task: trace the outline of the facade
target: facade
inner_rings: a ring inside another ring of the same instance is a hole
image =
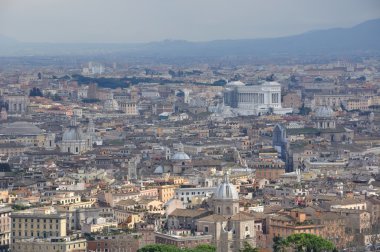
[[[191,188],[179,188],[175,189],[175,197],[185,203],[189,203],[191,202],[193,197],[200,196],[209,196],[214,192],[216,188],[214,187],[193,187]]]
[[[326,106],[334,108],[338,108],[339,107],[348,100],[354,98],[354,95],[342,95],[336,94],[338,95],[314,95],[314,102],[315,106]]]
[[[280,124],[276,124],[274,128],[273,129],[272,145],[277,151],[280,155],[279,156],[281,160],[285,162],[286,170],[287,171],[292,171],[293,169],[292,159],[290,158],[289,149],[289,145],[287,137],[287,130],[284,126]]]
[[[47,134],[42,130],[35,125],[28,122],[18,121],[16,122],[8,123],[4,123],[0,125],[0,143],[15,143],[30,147],[36,146],[39,147],[44,147],[45,141]]]
[[[169,245],[173,245],[179,248],[193,248],[198,246],[199,245],[208,244],[212,243],[212,235],[187,235],[182,233],[170,234],[166,234],[158,232],[155,232],[155,243],[165,244]]]
[[[370,105],[369,100],[370,99],[362,98],[356,98],[354,99],[348,99],[344,104],[345,108],[350,111],[351,110],[360,110],[364,111],[368,110]]]
[[[65,215],[59,214],[53,211],[49,208],[36,208],[38,209],[27,210],[18,212],[14,212],[11,214],[12,224],[12,246],[25,239],[38,238],[63,237],[67,235],[66,228],[66,219]]]
[[[235,186],[229,182],[228,174],[226,173],[223,181],[217,188],[212,199],[212,206],[214,210],[214,214],[201,218],[196,221],[197,231],[202,233],[204,235],[212,235],[212,242],[217,248],[217,252],[226,252],[239,251],[239,249],[243,248],[244,242],[250,243],[254,248],[256,244],[256,233],[254,217],[246,213],[240,212],[239,205],[239,198]]]
[[[193,167],[191,158],[185,153],[181,151],[177,152],[172,156],[170,160],[171,162],[171,168],[170,172],[176,174],[181,174],[189,170]]]
[[[285,162],[280,159],[276,158],[260,158],[256,160],[255,161],[252,168],[256,169],[255,178],[259,180],[264,179],[272,180],[273,181],[277,180],[285,173],[286,169]]]
[[[5,206],[1,206],[0,209],[0,252],[4,252],[8,251],[11,241],[11,220],[10,216],[12,211],[11,207]]]
[[[35,238],[19,241],[15,244],[12,244],[12,252],[42,252],[40,251],[49,252],[87,252],[87,244],[86,239],[82,238],[83,239],[72,239],[69,237],[64,237],[62,238],[55,238],[37,239]]]
[[[302,107],[302,102],[301,95],[297,92],[290,92],[283,96],[283,101],[282,105],[285,107],[288,107],[293,109],[296,110]]]
[[[318,107],[315,111],[315,115],[313,119],[315,120],[313,120],[315,123],[315,128],[320,129],[334,129],[336,128],[336,124],[334,114],[334,112],[330,107],[326,106],[320,106],[322,107]]]
[[[165,203],[174,197],[175,193],[176,186],[172,185],[165,185],[157,187],[158,193],[158,200],[159,200],[164,203]]]
[[[136,102],[128,101],[119,101],[118,104],[119,109],[129,116],[133,116],[138,115],[137,105]]]
[[[80,127],[76,122],[76,119],[74,118],[69,127],[64,132],[62,137],[62,141],[60,146],[61,152],[65,152],[73,154],[81,154],[93,149],[92,148],[93,144],[92,137],[88,132],[85,134]]]
[[[270,217],[269,228],[269,234],[272,239],[277,236],[282,237],[286,237],[292,234],[303,233],[307,233],[317,235],[321,235],[323,230],[324,226],[319,224],[314,220],[308,219],[306,213],[298,211],[291,211],[289,215],[278,215]]]
[[[261,115],[265,113],[271,112],[279,114],[284,114],[293,112],[291,108],[287,109],[282,108],[281,103],[281,84],[274,82],[266,82],[260,85],[255,85],[249,86],[239,81],[227,83],[224,93],[224,105],[228,106],[234,109],[238,114],[245,115]]]
[[[11,115],[19,115],[24,114],[27,112],[27,108],[30,102],[28,97],[24,95],[9,95],[5,97],[5,101],[8,105],[8,114]]]

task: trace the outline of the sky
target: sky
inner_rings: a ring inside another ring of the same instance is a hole
[[[223,39],[240,39],[278,37],[297,34],[313,30],[341,27],[350,27],[368,20],[380,18],[380,0],[374,0],[0,0],[0,34],[24,42],[51,42],[55,43],[102,42],[128,43],[158,41],[169,39],[176,40],[205,41]]]

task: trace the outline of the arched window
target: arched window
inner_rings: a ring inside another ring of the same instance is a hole
[[[218,208],[218,214],[222,213],[221,212],[221,210],[219,206]]]

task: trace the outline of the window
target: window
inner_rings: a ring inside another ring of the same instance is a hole
[[[245,228],[246,231],[249,231],[249,229],[247,225]]]
[[[204,228],[204,232],[207,233],[208,233],[209,229],[208,226],[205,226]]]

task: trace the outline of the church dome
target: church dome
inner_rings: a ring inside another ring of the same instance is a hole
[[[19,121],[17,122],[16,122],[5,124],[0,125],[0,135],[4,135],[9,136],[14,135],[18,136],[29,135],[38,135],[44,132],[41,129],[34,125],[28,122],[25,122]]]
[[[190,158],[186,153],[182,152],[176,152],[171,158],[171,160],[190,160]]]
[[[68,126],[70,127],[66,129],[62,137],[62,141],[80,141],[85,140],[84,135],[80,127],[76,126]]]
[[[161,165],[157,167],[156,167],[154,171],[154,174],[160,174],[164,173],[164,169]]]
[[[315,115],[316,117],[325,118],[329,118],[334,116],[334,112],[330,107],[326,106],[320,106],[322,107],[318,107],[315,111]]]
[[[219,200],[238,200],[239,198],[238,193],[235,187],[232,183],[229,182],[229,178],[227,174],[226,173],[223,181],[217,188],[215,192],[214,199]]]

